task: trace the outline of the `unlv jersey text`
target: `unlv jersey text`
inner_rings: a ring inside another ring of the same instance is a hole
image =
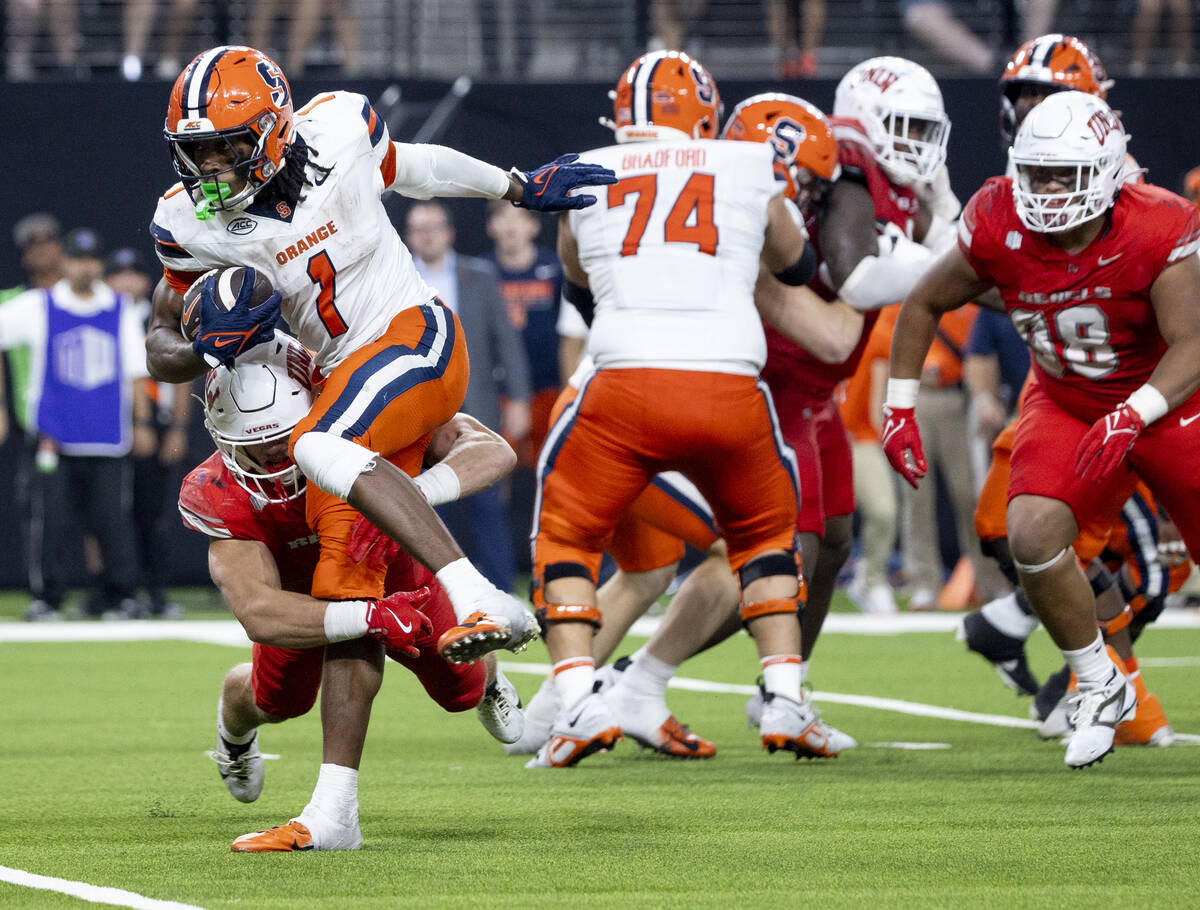
[[[1022,302],[1037,305],[1050,305],[1071,302],[1078,302],[1090,299],[1112,299],[1111,288],[1107,287],[1085,288],[1048,293],[1034,292],[1019,292],[1018,299]]]

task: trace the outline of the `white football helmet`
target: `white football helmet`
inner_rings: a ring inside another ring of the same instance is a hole
[[[904,186],[931,180],[935,172],[945,161],[950,122],[945,113],[941,92],[931,74],[920,65],[903,58],[884,56],[869,59],[855,66],[841,80],[836,89],[832,116],[856,119],[864,128],[879,162],[893,182]]]
[[[233,369],[221,365],[209,373],[205,385],[205,425],[212,436],[223,461],[239,485],[265,502],[280,503],[295,499],[304,491],[305,477],[290,459],[268,465],[259,463],[247,449],[287,438],[296,425],[309,411],[314,400],[312,359],[310,353],[296,340],[277,330],[273,342],[258,345],[237,359]]]
[[[1009,151],[1015,206],[1022,223],[1031,231],[1053,233],[1069,230],[1107,211],[1114,203],[1120,186],[1126,153],[1126,135],[1119,120],[1103,99],[1083,92],[1061,92],[1049,96],[1035,107],[1024,120]],[[1074,168],[1073,176],[1066,179],[1071,188],[1063,193],[1040,193],[1033,190],[1035,172],[1050,169]]]

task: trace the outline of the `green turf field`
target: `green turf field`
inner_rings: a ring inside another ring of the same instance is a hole
[[[166,642],[0,644],[3,803],[0,866],[202,907],[655,907],[942,906],[1062,907],[1113,902],[1152,906],[1195,905],[1200,868],[1200,747],[1123,748],[1099,766],[1074,773],[1062,764],[1062,746],[1038,741],[1031,731],[826,703],[824,716],[865,744],[833,761],[807,762],[763,752],[743,718],[744,695],[672,691],[676,715],[720,747],[712,762],[681,763],[641,753],[630,742],[567,771],[527,771],[484,733],[472,714],[445,716],[396,665],[390,668],[376,708],[360,781],[364,850],[353,854],[231,855],[227,846],[236,835],[286,821],[304,806],[315,780],[320,748],[317,714],[263,731],[261,748],[282,757],[267,764],[267,787],[257,804],[241,805],[228,796],[204,750],[212,747],[217,690],[224,671],[247,653],[227,646]],[[878,696],[1024,718],[1027,702],[1002,688],[994,672],[945,633],[881,636],[827,634],[811,679],[819,691]],[[1177,666],[1147,666],[1144,673],[1180,733],[1200,733],[1200,666],[1184,660]],[[685,666],[686,677],[744,685],[757,670],[751,642],[743,636]],[[1200,630],[1151,630],[1138,648],[1143,658],[1200,656]],[[77,898],[0,883],[0,907],[81,907]],[[1038,632],[1030,656],[1041,675],[1053,667],[1053,650]],[[867,745],[894,741],[948,744],[949,748],[913,752]],[[539,677],[512,675],[523,695],[532,694]],[[537,646],[527,660],[546,660]]]

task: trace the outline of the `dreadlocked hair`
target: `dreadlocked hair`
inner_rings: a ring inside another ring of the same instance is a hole
[[[286,162],[282,170],[276,174],[256,196],[254,200],[270,206],[283,201],[292,208],[304,200],[304,187],[314,185],[308,178],[307,171],[309,167],[323,175],[327,175],[333,167],[322,167],[311,160],[319,155],[318,151],[309,145],[297,134],[294,141],[287,149]]]

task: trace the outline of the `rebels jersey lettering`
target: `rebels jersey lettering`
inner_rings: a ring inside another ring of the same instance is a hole
[[[840,364],[824,363],[771,328],[767,327],[768,362],[762,376],[774,392],[785,387],[790,397],[816,405],[829,399],[838,383],[854,375],[878,315],[878,310],[864,313],[864,326],[858,343],[848,358]],[[854,119],[830,118],[838,144],[838,155],[843,174],[841,178],[862,183],[871,195],[877,224],[894,224],[912,238],[914,230],[914,220],[921,205],[912,189],[893,184],[876,161],[861,126]],[[810,210],[806,215],[806,229],[819,254],[821,249],[819,222],[816,212]],[[812,287],[826,299],[833,300],[836,294],[815,279]]]
[[[1194,206],[1169,191],[1150,185],[1124,185],[1111,212],[1111,222],[1085,250],[1074,255],[1049,243],[1045,235],[1025,229],[1015,210],[1010,177],[991,178],[969,201],[959,225],[959,247],[980,277],[997,285],[1013,323],[1030,348],[1036,373],[1052,402],[1083,420],[1094,421],[1113,409],[1148,378],[1166,349],[1150,300],[1150,287],[1165,268],[1200,249],[1200,214]]]
[[[782,191],[774,176],[771,148],[764,144],[706,140],[628,143],[587,152],[582,159],[614,169],[619,183],[599,189],[597,205],[568,213],[596,306],[588,346],[598,368],[647,367],[757,375],[765,359],[765,342],[753,298],[770,199]]]
[[[317,96],[296,114],[296,131],[310,148],[309,182],[294,210],[282,202],[272,208],[253,201],[244,211],[217,212],[205,222],[195,218],[193,199],[182,185],[177,185],[160,198],[150,229],[160,258],[176,290],[197,272],[234,265],[251,266],[265,273],[283,297],[282,316],[327,373],[353,351],[377,339],[399,311],[428,302],[435,294],[417,274],[410,255],[389,220],[380,197],[387,188],[404,193],[406,186],[396,184],[397,156],[412,146],[392,145],[385,125],[362,95],[335,91]]]

